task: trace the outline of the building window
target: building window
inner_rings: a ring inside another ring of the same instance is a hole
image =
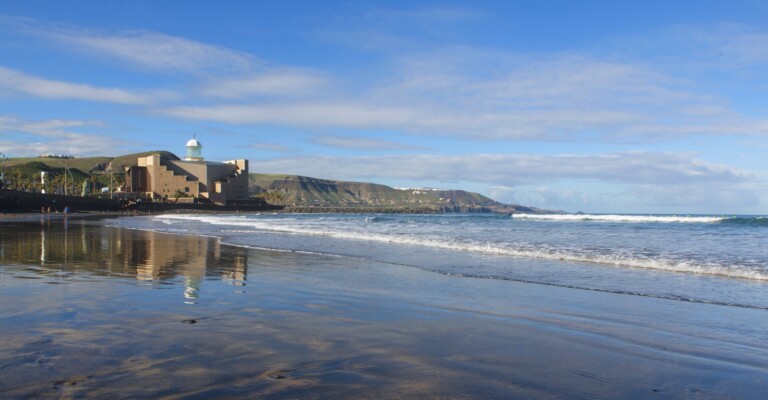
[[[184,193],[189,193],[190,190],[189,187],[185,187],[184,191],[186,192]]]

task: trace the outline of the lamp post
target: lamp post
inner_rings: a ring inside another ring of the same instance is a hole
[[[45,188],[45,183],[46,185],[45,178],[45,177],[47,173],[46,171],[40,171],[41,187],[42,187],[41,191],[44,195],[46,193]]]
[[[0,172],[0,188],[5,188],[5,164],[6,156],[4,153],[0,152],[0,157],[2,157],[2,169]]]

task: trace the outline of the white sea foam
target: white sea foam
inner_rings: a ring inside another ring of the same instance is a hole
[[[662,216],[658,215],[612,215],[590,214],[512,214],[513,219],[541,220],[556,221],[591,221],[614,222],[645,223],[651,222],[670,223],[715,223],[723,221],[727,217],[705,216],[686,216],[666,215]]]
[[[327,223],[317,224],[308,221],[287,221],[283,219],[260,219],[223,217],[207,215],[164,215],[156,218],[166,219],[194,220],[215,225],[225,225],[231,227],[244,227],[263,232],[283,234],[327,237],[337,239],[373,242],[424,247],[455,251],[571,262],[590,263],[624,267],[719,276],[753,280],[768,281],[768,273],[763,270],[743,266],[682,260],[660,257],[648,257],[632,254],[613,254],[595,250],[555,248],[541,245],[521,245],[513,243],[491,243],[469,240],[462,240],[440,236],[399,232],[375,232],[356,230],[352,224],[339,227]],[[682,217],[700,219],[705,217]]]

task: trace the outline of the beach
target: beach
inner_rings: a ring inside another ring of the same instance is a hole
[[[0,372],[0,398],[392,398],[511,399],[653,398],[736,399],[764,398],[768,392],[768,317],[762,307],[730,306],[525,282],[453,275],[360,256],[226,244],[216,237],[188,231],[175,234],[113,226],[114,217],[33,217],[0,220]]]

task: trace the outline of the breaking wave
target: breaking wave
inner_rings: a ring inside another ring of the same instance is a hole
[[[614,215],[592,214],[513,214],[512,219],[533,220],[564,221],[587,221],[610,222],[637,223],[647,223],[651,222],[664,223],[717,223],[732,219],[724,216],[688,216],[666,215],[624,215],[618,214]]]
[[[620,267],[646,269],[682,273],[688,273],[763,281],[768,281],[768,273],[762,265],[737,265],[689,259],[679,259],[638,254],[613,252],[609,249],[592,248],[588,249],[551,247],[544,245],[519,244],[504,242],[486,242],[469,239],[460,239],[430,235],[397,232],[387,233],[356,230],[350,226],[314,225],[271,219],[256,219],[244,217],[223,217],[204,215],[163,215],[155,218],[177,220],[193,220],[215,225],[244,228],[254,233],[260,232],[281,234],[326,237],[335,239],[361,241],[410,246],[483,254],[571,262],[599,264]],[[643,217],[647,218],[662,218],[666,222],[681,222],[669,220],[675,218],[688,222],[693,218],[697,222],[719,222],[721,218],[707,217]],[[602,217],[618,217],[627,218],[627,216],[598,216]],[[241,235],[248,232],[240,229]]]

